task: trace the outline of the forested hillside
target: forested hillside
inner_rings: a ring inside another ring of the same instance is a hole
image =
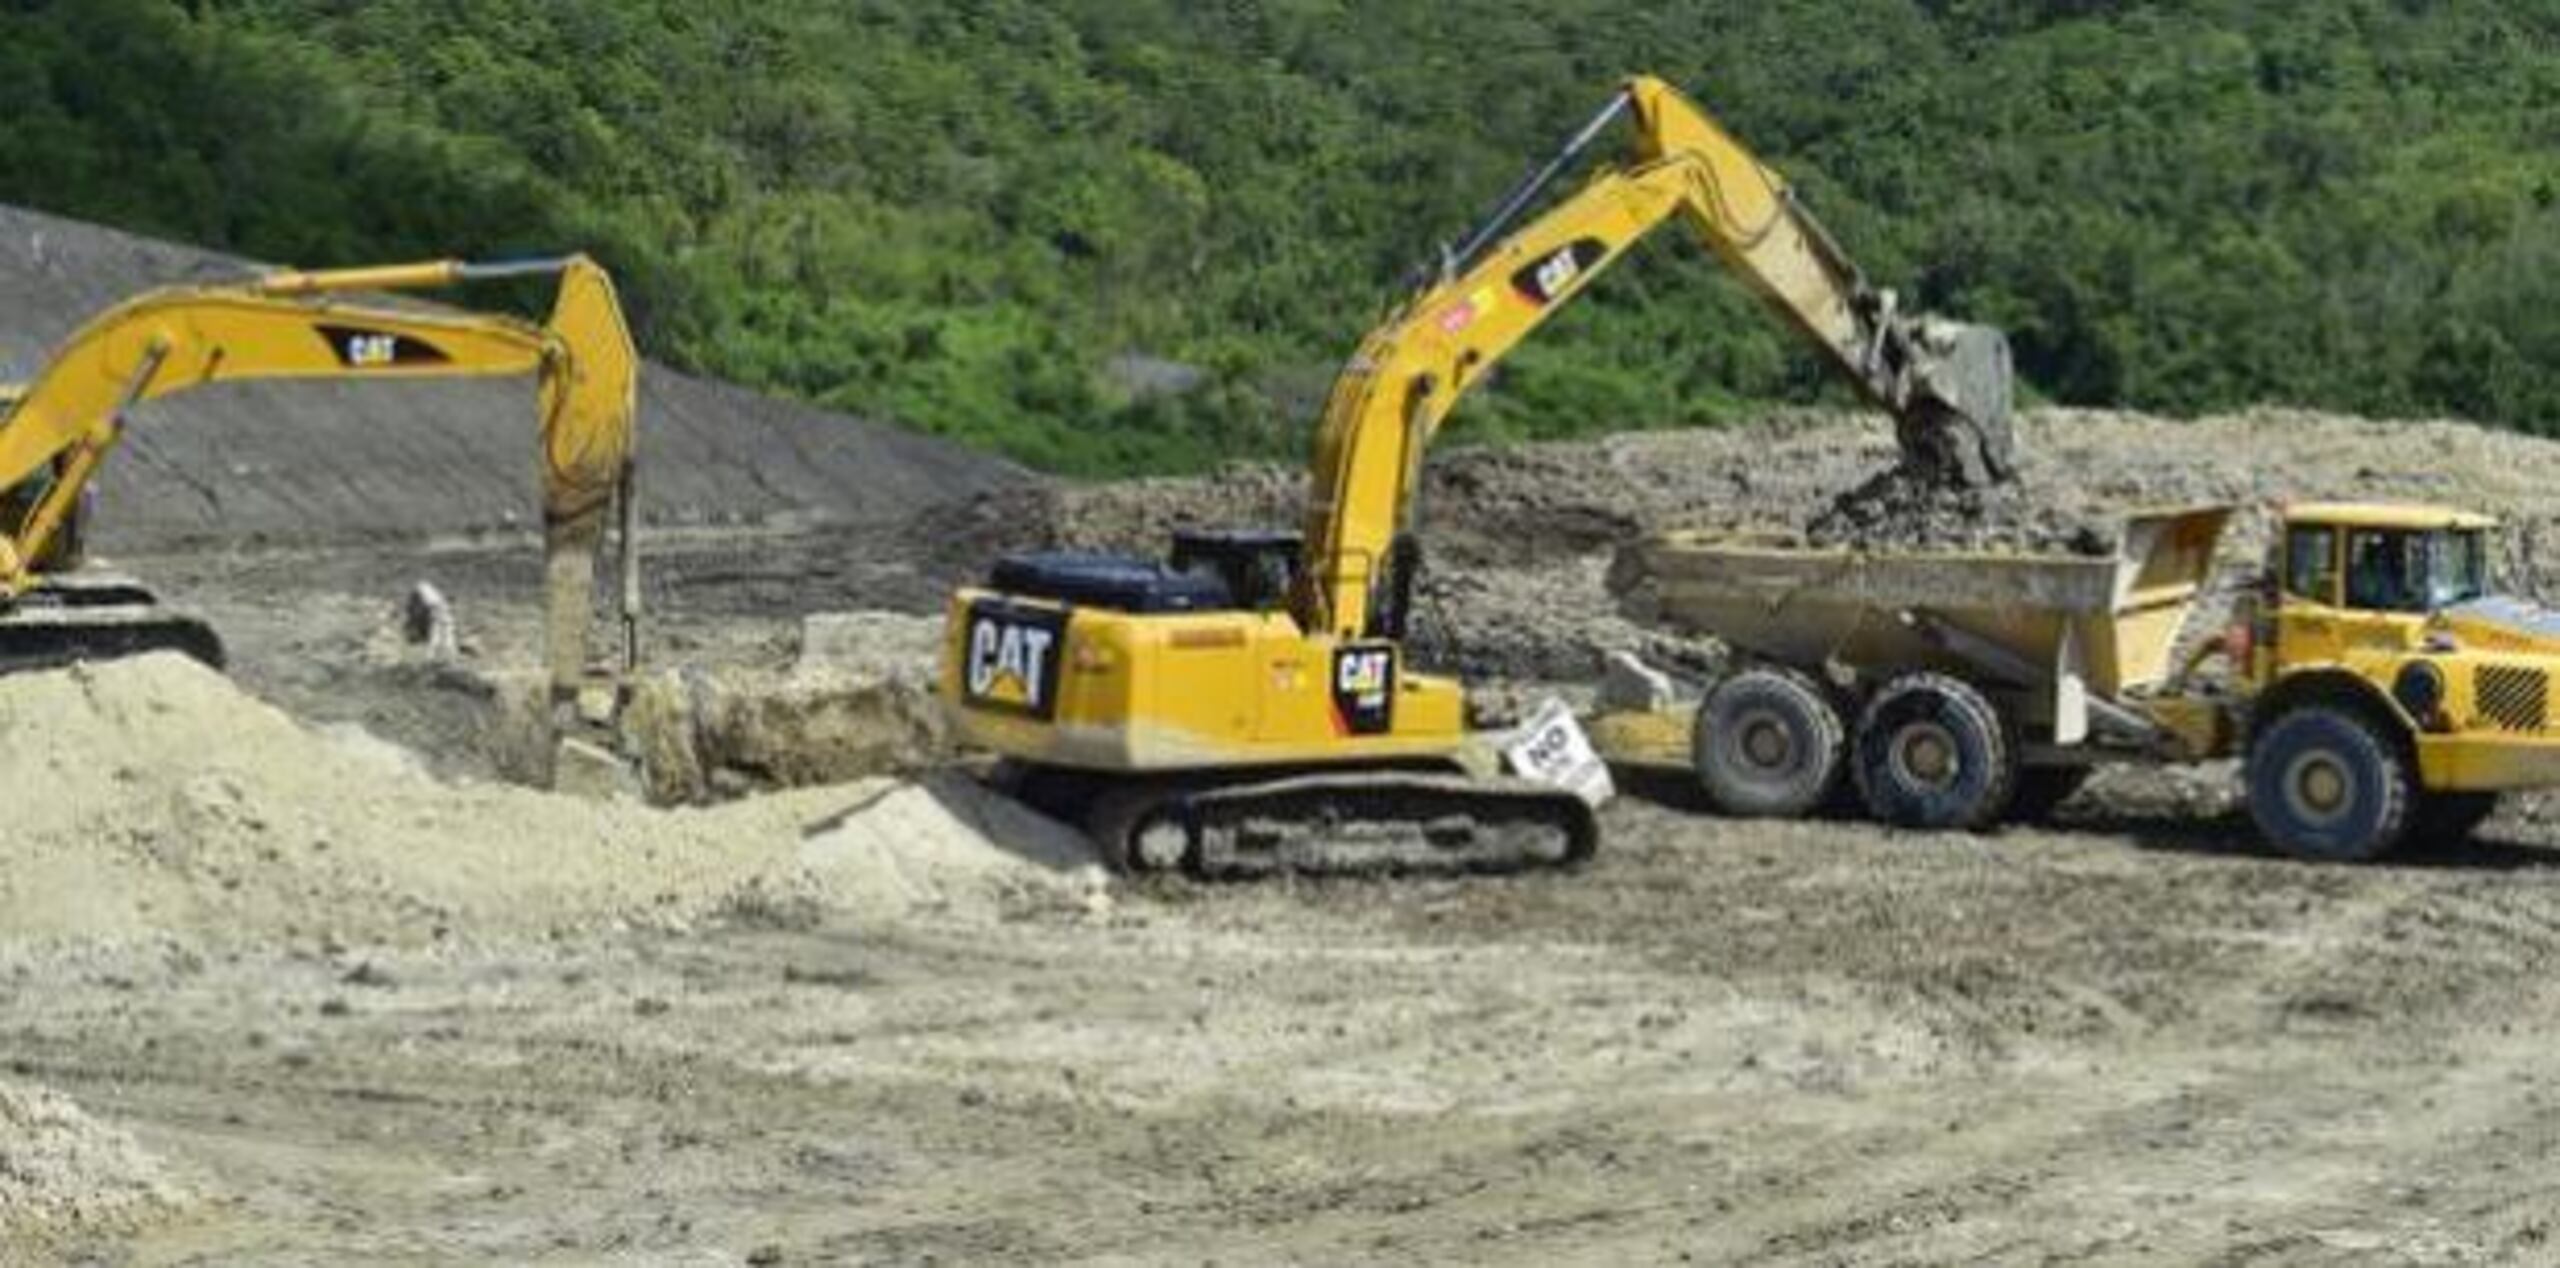
[[[1035,463],[1079,472],[1193,466],[1228,455],[1302,452],[1313,396],[1402,280],[1638,69],[1678,81],[1789,174],[1872,272],[1929,305],[2008,327],[2033,388],[2058,400],[2182,411],[2271,399],[2372,413],[2450,412],[2547,432],[2560,422],[2560,7],[2500,0],[2189,0],[1757,0],[1753,3],[1244,0],[63,0],[0,6],[0,199],[296,263],[591,246],[626,276],[652,351],[687,366],[994,445]],[[1663,234],[1461,415],[1473,434],[1546,434],[1716,422],[1747,401],[1812,397],[1820,376],[1691,244]],[[1182,394],[1136,395],[1125,356],[1198,365],[1208,377]]]

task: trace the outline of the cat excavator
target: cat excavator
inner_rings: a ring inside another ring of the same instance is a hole
[[[24,385],[0,385],[0,673],[172,650],[221,667],[222,641],[203,620],[163,603],[141,583],[89,567],[81,543],[94,479],[128,432],[133,410],[146,402],[213,384],[258,380],[537,376],[547,575],[545,655],[556,704],[573,701],[588,684],[588,635],[596,569],[612,509],[619,505],[625,670],[636,655],[637,586],[631,493],[637,358],[610,275],[587,256],[495,263],[449,261],[313,272],[284,270],[234,284],[169,287],[126,301],[80,328]],[[545,326],[506,316],[390,305],[345,296],[409,291],[536,275],[559,278],[554,307]]]
[[[1469,734],[1459,683],[1408,669],[1404,647],[1419,561],[1414,519],[1422,457],[1450,410],[1515,347],[1653,229],[1677,218],[1895,424],[1905,467],[1934,484],[1983,485],[2012,476],[2008,345],[1998,331],[1903,313],[1892,292],[1874,287],[1780,177],[1666,82],[1639,76],[1501,203],[1359,347],[1332,387],[1317,436],[1304,531],[1178,533],[1169,562],[1061,553],[1010,556],[952,599],[939,688],[959,735],[1002,756],[1033,803],[1080,819],[1123,867],[1221,877],[1284,871],[1393,870],[1488,871],[1571,864],[1592,852],[1598,832],[1591,804],[1565,787],[1499,772],[1483,737]],[[1633,153],[1539,210],[1583,155],[1622,119],[1632,123]]]

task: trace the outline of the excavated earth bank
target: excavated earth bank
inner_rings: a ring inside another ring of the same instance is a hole
[[[102,473],[95,542],[109,551],[142,552],[194,545],[302,547],[536,528],[535,417],[531,381],[328,382],[224,384],[143,407],[118,457]],[[661,525],[722,527],[819,522],[895,522],[943,500],[1029,480],[1011,464],[909,431],[757,395],[652,364],[644,366],[639,417],[649,519]],[[150,289],[235,282],[259,271],[252,262],[0,205],[0,383],[27,380],[81,323]],[[470,307],[494,303],[486,291],[465,289],[434,295]],[[294,261],[313,268],[384,261]]]

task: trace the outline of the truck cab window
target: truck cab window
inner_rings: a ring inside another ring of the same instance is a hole
[[[2424,576],[2423,560],[2416,557],[2424,538],[2401,532],[2359,531],[2350,537],[2347,573],[2347,606],[2362,610],[2394,612],[2424,610],[2423,590],[2412,582]]]
[[[2358,530],[2349,539],[2347,581],[2348,605],[2357,609],[2421,615],[2478,598],[2486,591],[2485,538],[2480,531],[2394,530]]]
[[[2303,526],[2290,529],[2287,540],[2283,586],[2287,594],[2325,605],[2337,604],[2335,529],[2323,526]]]

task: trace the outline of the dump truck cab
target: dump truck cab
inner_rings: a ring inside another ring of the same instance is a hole
[[[2272,577],[2277,600],[2271,669],[2354,662],[2362,666],[2424,652],[2446,613],[2489,598],[2489,540],[2497,522],[2475,513],[2427,507],[2322,502],[2285,509]]]
[[[2307,853],[2366,858],[2400,845],[2458,839],[2493,812],[2499,793],[2560,785],[2560,731],[2551,726],[2550,681],[2560,666],[2560,613],[2495,590],[2490,562],[2498,523],[2488,516],[2441,507],[2321,502],[2285,508],[2270,569],[2268,610],[2259,621],[2249,670],[2253,685],[2248,772],[2252,812],[2273,838],[2310,843]]]

